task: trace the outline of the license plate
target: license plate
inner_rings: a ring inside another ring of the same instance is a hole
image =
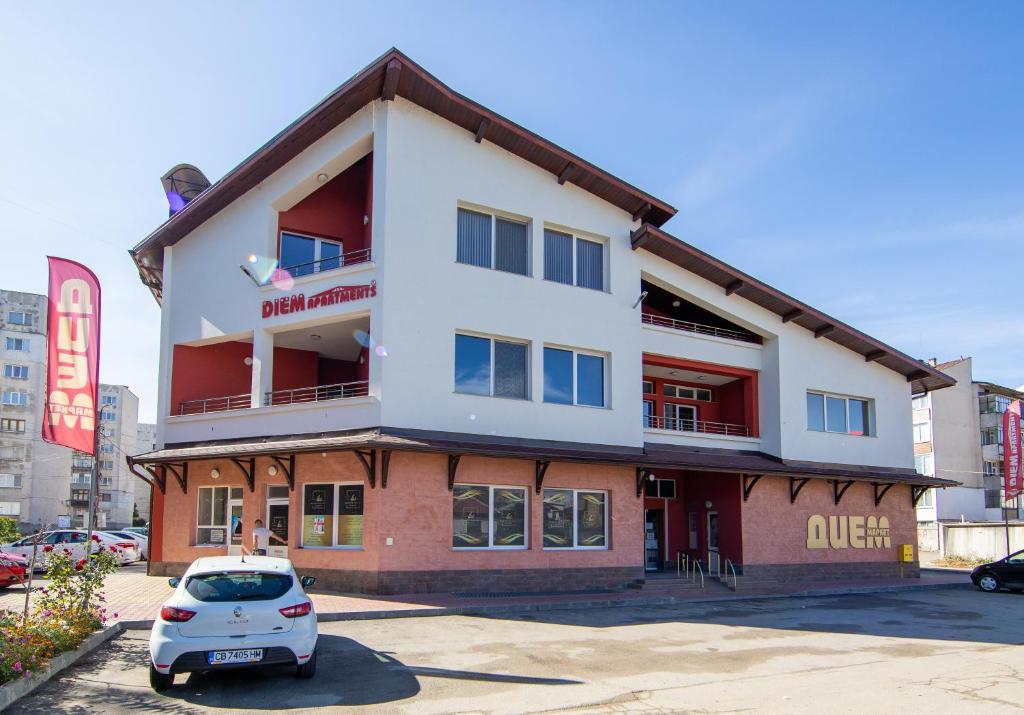
[[[263,649],[241,649],[243,650],[211,651],[208,654],[208,663],[211,665],[219,665],[260,662],[263,658]]]

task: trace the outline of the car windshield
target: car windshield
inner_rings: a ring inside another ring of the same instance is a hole
[[[279,598],[289,591],[292,585],[292,576],[276,573],[252,572],[223,572],[198,574],[190,577],[186,583],[185,590],[196,600],[204,602],[217,602],[265,600],[273,600]]]

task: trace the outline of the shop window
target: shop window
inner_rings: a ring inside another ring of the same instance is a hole
[[[302,544],[305,548],[359,548],[363,547],[364,509],[364,488],[362,484],[341,483],[337,484],[306,484],[303,489]]]
[[[209,545],[222,546],[226,545],[228,521],[227,515],[228,487],[200,487],[197,492],[198,502],[196,545]]]
[[[605,370],[605,357],[566,349],[544,347],[544,402],[560,404],[572,404],[596,407],[606,407]]]
[[[530,232],[528,223],[459,208],[457,215],[457,262],[526,276],[530,275]]]
[[[608,545],[607,525],[608,521],[608,501],[606,492],[565,489],[544,489],[543,517],[544,548],[561,549],[606,549]]]
[[[453,527],[452,546],[459,549],[504,548],[527,548],[526,508],[528,491],[524,488],[474,485],[455,485],[453,492]]]
[[[529,399],[528,363],[529,347],[527,343],[502,340],[460,334],[456,334],[455,353],[455,392],[518,399]]]
[[[845,397],[809,391],[806,396],[807,418],[807,429],[813,431],[840,433],[858,436],[867,436],[872,434],[871,413],[871,405],[869,400]]]

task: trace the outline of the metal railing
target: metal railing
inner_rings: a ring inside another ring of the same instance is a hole
[[[370,262],[372,259],[371,248],[364,248],[330,257],[289,266],[280,266],[281,271],[287,271],[293,278],[337,269],[347,266]],[[271,282],[272,277],[267,279],[265,283]]]
[[[364,380],[350,382],[273,391],[265,393],[264,400],[264,406],[271,406],[324,401],[329,400],[343,399],[368,396],[368,382]]]
[[[730,570],[732,574],[733,582],[732,591],[738,591],[738,580],[735,568],[730,559],[726,559],[725,584],[728,589],[728,581]]]
[[[693,580],[696,584],[696,579],[699,572],[700,582],[700,588],[704,590],[705,586],[704,571],[698,559],[694,559],[692,563],[693,563],[694,567],[693,574]]]
[[[749,426],[743,425],[677,418],[662,417],[654,415],[644,415],[644,428],[686,432],[690,432],[721,435],[726,436],[739,436],[746,437],[750,435]]]
[[[759,337],[751,333],[690,322],[666,318],[647,313],[641,313],[641,321],[645,324],[693,333],[758,344],[761,342]]]
[[[178,415],[192,415],[251,408],[251,394],[246,394],[184,401],[180,401]]]

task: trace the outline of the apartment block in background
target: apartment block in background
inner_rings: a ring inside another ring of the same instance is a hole
[[[139,423],[137,431],[136,450],[133,454],[140,454],[157,450],[157,424]],[[148,523],[150,519],[150,485],[140,480],[135,480],[135,500],[140,518]]]
[[[955,386],[938,391],[914,395],[912,408],[915,461],[919,473],[960,482],[960,486],[927,492],[917,505],[920,549],[927,551],[942,551],[942,545],[938,527],[939,523],[971,523],[1002,522],[1005,518],[1016,520],[1021,518],[1020,500],[1006,501],[1003,489],[1003,413],[1014,399],[1024,399],[1024,392],[973,379],[971,357],[934,365],[958,381]]]

